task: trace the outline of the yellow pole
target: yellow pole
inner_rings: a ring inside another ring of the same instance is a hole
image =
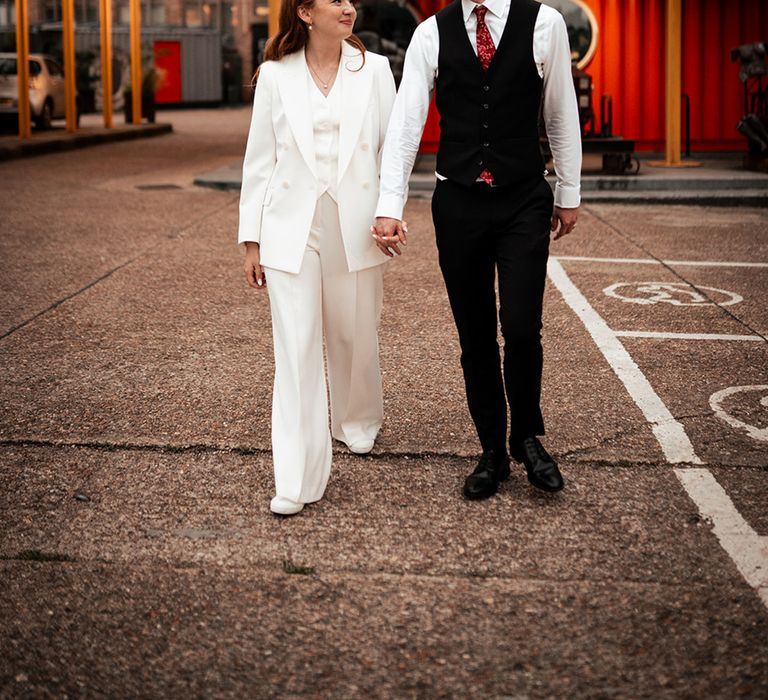
[[[28,19],[28,0],[16,0],[15,6],[16,10],[16,42],[17,64],[18,98],[18,116],[19,138],[24,139],[31,138],[31,110],[29,96],[29,85],[30,81],[29,68],[29,42]]]
[[[64,69],[66,130],[71,133],[75,132],[77,127],[76,104],[76,81],[74,27],[75,23],[74,12],[74,0],[62,0],[63,36],[62,34]]]
[[[680,161],[680,99],[681,81],[680,77],[681,65],[680,59],[681,55],[680,43],[682,39],[682,34],[680,30],[682,9],[681,0],[667,0],[667,79],[666,102],[667,106],[666,147],[667,165],[677,165]]]
[[[667,0],[666,9],[666,24],[665,47],[666,51],[665,130],[665,161],[649,161],[649,165],[657,167],[696,167],[701,163],[681,160],[681,122],[682,62],[682,0]]]
[[[269,0],[268,9],[269,9],[268,22],[268,33],[270,38],[276,35],[279,27],[279,16],[281,5],[281,0]]]
[[[113,104],[112,100],[113,86],[112,61],[112,7],[111,0],[100,0],[101,58],[102,96],[104,128],[112,128]]]
[[[140,9],[140,0],[130,0],[130,41],[131,63],[132,105],[132,124],[140,124],[142,118],[141,109],[142,87],[141,45],[140,24],[141,20]]]

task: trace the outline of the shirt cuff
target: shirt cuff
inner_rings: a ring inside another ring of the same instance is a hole
[[[404,207],[404,202],[402,198],[396,195],[385,194],[381,194],[376,208],[376,217],[384,217],[402,220],[402,216]]]
[[[580,186],[563,186],[559,183],[556,183],[555,192],[555,206],[562,208],[576,208],[580,206]]]

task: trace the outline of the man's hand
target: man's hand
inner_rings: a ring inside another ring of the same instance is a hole
[[[262,289],[266,287],[266,279],[263,268],[260,263],[260,253],[259,244],[254,242],[246,242],[246,251],[244,267],[245,276],[250,287],[257,289]]]
[[[397,219],[382,217],[377,217],[374,226],[371,227],[372,234],[376,244],[383,253],[389,257],[402,254],[398,244],[407,245],[407,223]]]
[[[579,208],[566,208],[554,207],[554,210],[551,221],[551,232],[553,232],[553,239],[556,240],[572,232],[576,228],[579,211]]]

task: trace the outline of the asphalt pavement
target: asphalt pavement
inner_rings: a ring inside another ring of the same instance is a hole
[[[437,263],[428,197],[413,198],[406,211],[410,234],[406,253],[387,266],[381,340],[386,420],[373,454],[359,458],[337,444],[326,498],[289,519],[273,516],[269,423],[273,367],[268,297],[244,284],[236,239],[237,193],[195,186],[196,177],[230,167],[243,153],[249,113],[245,109],[160,113],[174,128],[169,135],[2,163],[0,250],[0,697],[633,698],[765,698],[768,685],[768,209],[586,202],[576,234],[552,244],[544,319],[546,445],[559,460],[568,486],[555,497],[533,491],[519,465],[494,499],[464,502],[460,488],[480,449],[466,411],[457,340]]]

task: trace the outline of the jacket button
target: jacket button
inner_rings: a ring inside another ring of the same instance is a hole
[[[366,143],[362,143],[360,147],[362,149],[360,150],[366,151],[369,149],[369,145]]]
[[[282,187],[287,189],[288,187],[289,189],[289,183],[287,180],[283,180],[285,181],[282,181]]]
[[[367,182],[363,182],[362,185],[363,189],[369,189],[370,185],[371,184]]]

